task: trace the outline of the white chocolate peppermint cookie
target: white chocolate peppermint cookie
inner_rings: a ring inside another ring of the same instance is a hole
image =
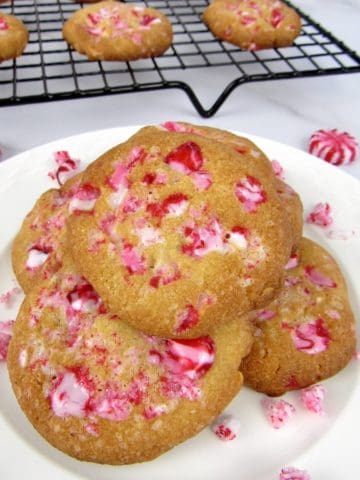
[[[101,300],[89,284],[68,264],[50,279],[35,287],[26,298],[19,312],[8,353],[8,367],[13,388],[20,406],[38,432],[53,446],[78,459],[100,463],[119,464],[135,463],[152,459],[197,433],[217,416],[240,389],[243,380],[239,368],[242,357],[248,353],[252,342],[250,327],[245,320],[233,321],[215,330],[212,334],[189,340],[172,340],[145,335],[124,323],[106,310]]]
[[[345,165],[353,162],[358,154],[358,143],[355,138],[346,132],[342,132],[336,129],[332,129],[330,130],[318,130],[311,136],[309,146],[309,153],[310,153],[334,165]]]
[[[211,3],[205,10],[203,16],[203,20],[210,30],[215,36],[238,46],[243,49],[252,50],[289,46],[300,33],[301,29],[301,19],[295,10],[278,0],[219,0]]]
[[[84,174],[83,181],[101,193],[94,203],[92,210],[79,208],[77,214],[72,216],[68,224],[71,251],[79,269],[92,284],[110,310],[120,315],[123,320],[145,332],[171,338],[192,338],[209,332],[215,327],[272,299],[282,286],[283,268],[289,257],[288,233],[284,227],[284,212],[273,182],[264,170],[222,143],[193,134],[164,132],[154,127],[145,127],[128,141],[110,150],[89,167]]]
[[[52,189],[42,194],[32,209],[25,218],[21,227],[13,242],[12,251],[12,265],[17,279],[26,294],[38,282],[50,277],[61,267],[66,241],[66,223],[69,215],[80,206],[83,210],[92,200],[88,198],[94,193],[84,185],[80,186],[80,173],[69,180],[59,189]]]
[[[293,255],[286,267],[285,287],[279,297],[264,309],[254,313],[255,339],[251,353],[244,359],[242,367],[246,383],[257,390],[272,395],[280,395],[289,390],[300,389],[316,383],[333,375],[346,366],[354,353],[356,341],[354,319],[348,297],[345,281],[335,260],[320,246],[308,239],[303,238],[300,243],[299,252]]]
[[[28,31],[22,21],[14,16],[5,14],[0,11],[0,62],[20,56],[23,52],[28,42]]]
[[[81,9],[74,13],[65,23],[63,29],[63,35],[66,41],[76,50],[86,55],[91,60],[113,60],[127,61],[156,56],[163,54],[172,43],[172,28],[171,24],[165,15],[156,9],[107,0]]]

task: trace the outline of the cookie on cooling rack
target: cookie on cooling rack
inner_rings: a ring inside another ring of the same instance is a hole
[[[25,218],[12,246],[12,263],[15,276],[26,294],[34,285],[45,279],[50,277],[61,267],[66,241],[66,222],[72,211],[76,210],[79,203],[83,206],[89,193],[84,185],[80,190],[80,183],[81,173],[69,180],[59,189],[52,189],[42,194],[32,209]]]
[[[0,12],[0,62],[18,57],[23,53],[28,41],[28,31],[22,21],[14,16]]]
[[[203,14],[203,20],[213,34],[220,39],[231,43],[247,50],[255,50],[289,46],[300,33],[301,29],[301,20],[298,14],[284,3],[277,0],[217,0],[210,4],[205,10]]]
[[[250,354],[243,360],[242,369],[246,382],[250,387],[270,395],[280,395],[286,391],[303,388],[327,378],[335,374],[347,365],[354,353],[356,341],[354,319],[349,301],[346,285],[339,267],[328,252],[311,240],[303,238],[300,243],[299,253],[292,256],[287,267],[284,288],[280,296],[268,306],[256,313],[254,322],[256,327],[254,344]]]
[[[84,278],[67,265],[51,278],[32,290],[21,307],[14,329],[8,356],[8,367],[13,388],[20,406],[38,432],[53,446],[78,459],[100,463],[125,464],[140,462],[152,459],[197,433],[215,418],[239,391],[243,380],[239,367],[241,360],[249,351],[252,341],[250,326],[243,320],[232,321],[215,330],[209,335],[190,340],[170,340],[144,335],[106,311],[101,300]]]
[[[257,305],[264,305],[277,294],[282,284],[283,270],[289,255],[289,244],[283,208],[273,182],[264,170],[250,161],[247,155],[239,156],[235,150],[222,143],[198,135],[183,133],[173,134],[154,127],[145,127],[126,142],[105,153],[84,172],[83,181],[99,193],[92,203],[92,211],[80,209],[68,220],[70,247],[77,266],[102,297],[106,305],[134,327],[151,334],[173,338],[192,338],[209,332],[215,326],[227,322],[232,316],[252,310]]]
[[[230,146],[236,150],[239,155],[246,155],[248,161],[250,161],[260,169],[267,173],[268,177],[273,179],[278,193],[285,209],[288,221],[286,222],[289,232],[289,241],[292,252],[297,246],[302,236],[303,224],[303,206],[299,195],[286,183],[274,175],[273,166],[264,153],[249,139],[218,128],[195,125],[183,122],[167,121],[158,127],[170,132],[186,133],[190,133],[214,139]]]
[[[128,61],[162,55],[172,43],[172,28],[171,24],[165,15],[156,9],[129,4],[125,4],[109,0],[97,3],[79,10],[72,15],[65,23],[63,27],[63,35],[66,41],[77,51],[84,54],[91,60]]]

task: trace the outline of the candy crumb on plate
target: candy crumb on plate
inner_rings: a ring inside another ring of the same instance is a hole
[[[297,469],[298,468],[291,467],[287,467],[282,469],[280,473],[279,480],[311,480],[310,476],[306,471]]]

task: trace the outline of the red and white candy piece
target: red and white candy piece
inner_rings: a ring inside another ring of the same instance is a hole
[[[311,136],[309,144],[309,153],[314,155],[334,165],[345,165],[354,161],[358,152],[358,144],[355,138],[346,132],[341,132],[336,129],[324,130],[322,129],[317,131]]]
[[[231,441],[235,439],[238,435],[240,430],[240,423],[238,419],[232,415],[225,415],[217,418],[212,426],[212,431],[220,440],[225,441]]]
[[[327,227],[333,223],[333,219],[331,213],[331,208],[328,202],[323,203],[319,202],[321,203],[317,203],[308,215],[306,219],[306,223],[317,225],[321,227]]]
[[[2,360],[6,360],[8,348],[11,338],[12,334],[12,330],[14,323],[14,321],[10,320],[8,321],[0,322],[0,361]]]
[[[53,171],[48,173],[49,177],[57,181],[60,186],[64,184],[67,180],[73,176],[78,168],[81,160],[76,160],[71,158],[68,151],[58,151],[54,153],[54,159],[57,165],[57,169]]]
[[[321,385],[314,385],[307,388],[302,389],[300,395],[301,401],[304,407],[308,410],[312,412],[316,413],[320,415],[324,415],[324,409],[323,404],[325,396],[325,388]]]
[[[288,402],[284,400],[273,400],[269,398],[263,398],[261,402],[263,408],[264,408],[266,416],[268,420],[275,429],[281,428],[289,421],[291,417],[295,414],[296,410],[294,406]]]
[[[279,480],[311,480],[310,476],[306,471],[297,469],[298,468],[291,467],[287,467],[282,469],[280,473]]]

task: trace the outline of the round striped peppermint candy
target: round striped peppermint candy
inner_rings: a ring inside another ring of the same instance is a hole
[[[324,130],[322,129],[317,131],[311,136],[309,146],[309,153],[310,153],[334,165],[343,165],[348,164],[354,161],[358,152],[358,144],[355,138],[346,132],[341,132],[336,129]]]

